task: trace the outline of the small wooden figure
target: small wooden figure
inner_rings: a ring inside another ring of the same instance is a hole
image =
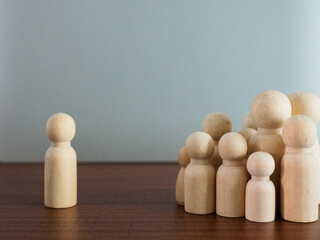
[[[238,133],[240,133],[245,139],[247,143],[248,145],[250,140],[250,139],[253,135],[257,133],[257,131],[255,129],[251,128],[245,128],[241,129]],[[247,163],[248,153],[247,156],[242,160],[243,164],[243,165],[245,168],[248,174],[249,177],[249,173],[247,169]]]
[[[239,133],[235,133],[231,132],[223,135],[219,142],[219,153],[223,161],[222,165],[218,169],[216,179],[216,213],[221,216],[228,217],[243,217],[245,214],[245,188],[248,181],[248,176],[244,167],[242,163],[242,159],[246,156],[247,152],[247,144],[245,139]]]
[[[320,100],[318,96],[310,92],[296,92],[288,96],[289,99],[291,103],[292,109],[292,116],[297,115],[305,115],[310,117],[317,123],[319,123],[320,119]],[[317,162],[318,167],[317,176],[317,182],[320,183],[320,151],[319,142],[317,137],[315,144],[312,147],[313,151],[312,151],[314,155]],[[320,184],[318,186],[319,204],[320,202]]]
[[[215,208],[215,169],[209,161],[210,156],[213,154],[214,148],[214,143],[210,135],[206,133],[202,132],[195,132],[188,137],[185,144],[187,152],[187,154],[190,158],[190,164],[186,167],[184,181],[185,187],[184,189],[185,211],[189,213],[198,214],[209,214],[214,212]]]
[[[258,94],[251,104],[251,116],[256,124],[258,129],[256,134],[252,136],[249,142],[249,156],[254,152],[261,151],[271,154],[275,162],[275,170],[271,176],[271,180],[274,184],[276,189],[276,213],[280,213],[280,163],[285,151],[285,145],[283,142],[281,133],[283,124],[291,115],[291,105],[287,96],[279,91],[269,90]]]
[[[183,205],[184,205],[184,179],[185,169],[190,162],[190,159],[186,152],[185,146],[181,148],[180,149],[178,153],[178,160],[180,165],[180,169],[177,177],[176,184],[176,200],[178,204]]]
[[[273,183],[270,179],[270,176],[273,172],[275,168],[274,160],[270,154],[263,152],[255,152],[249,156],[247,164],[248,171],[252,176],[251,181],[250,179],[246,186],[245,216],[247,220],[255,222],[269,222],[274,221],[275,217],[275,188]]]
[[[286,220],[294,222],[302,222],[304,223],[318,221],[318,188],[319,183],[315,181],[317,174],[317,164],[312,151],[312,147],[316,141],[317,137],[317,128],[315,122],[309,117],[302,115],[296,115],[287,120],[284,124],[283,129],[283,140],[287,146],[286,151],[281,162],[281,217]]]
[[[245,128],[252,128],[256,130],[257,130],[257,127],[251,116],[250,112],[246,114],[243,118],[242,122],[242,126],[243,130]]]
[[[208,133],[212,138],[214,140],[215,146],[214,152],[210,159],[210,161],[213,165],[215,168],[216,171],[221,164],[222,164],[222,160],[219,154],[218,145],[218,143],[220,139],[225,133],[233,131],[232,130],[232,123],[230,118],[225,114],[221,112],[216,112],[209,114],[204,120],[202,127],[204,132]]]
[[[51,142],[51,145],[47,151],[45,157],[44,184],[44,203],[46,207],[53,208],[67,208],[76,205],[77,201],[77,159],[75,150],[71,146],[71,140],[74,138],[76,130],[74,119],[70,115],[63,113],[59,113],[50,117],[46,126],[46,133]]]

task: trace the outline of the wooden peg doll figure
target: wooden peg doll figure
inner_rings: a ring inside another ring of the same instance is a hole
[[[320,119],[320,100],[318,96],[310,92],[296,92],[294,93],[293,93],[288,96],[291,103],[292,109],[292,116],[297,115],[305,115],[312,118],[316,123],[319,123]],[[316,160],[318,167],[317,173],[317,177],[316,182],[320,183],[320,150],[318,138],[317,138],[315,143],[312,147],[312,151]],[[318,192],[319,204],[320,202],[320,185],[319,183],[318,185]]]
[[[63,113],[59,113],[50,117],[46,126],[46,133],[51,142],[51,145],[47,151],[45,157],[44,186],[44,203],[46,207],[53,208],[65,208],[74,206],[77,202],[77,159],[75,150],[71,146],[71,140],[74,138],[76,130],[74,119],[70,115]]]
[[[246,186],[246,197],[245,216],[249,221],[258,222],[269,222],[274,221],[275,217],[275,188],[273,183],[270,179],[270,175],[273,173],[275,166],[274,160],[270,154],[263,152],[255,152],[249,156],[247,164],[247,168],[252,177],[249,181]]]
[[[178,160],[180,165],[180,169],[177,177],[176,184],[176,200],[178,204],[183,205],[184,205],[184,177],[185,169],[190,162],[190,159],[187,154],[185,146],[181,148],[180,149],[178,153]]]
[[[250,112],[248,113],[243,117],[242,124],[242,129],[249,128],[251,128],[257,130],[257,127],[252,117],[251,116]]]
[[[246,185],[248,181],[248,176],[246,170],[243,165],[242,160],[247,154],[247,144],[245,139],[238,133],[230,132],[223,135],[219,142],[219,153],[223,161],[222,165],[218,169],[216,179],[216,213],[221,216],[228,217],[243,217],[245,214],[245,191]]]
[[[286,220],[294,222],[313,222],[318,220],[318,188],[319,183],[315,181],[317,174],[317,164],[314,156],[312,147],[316,141],[317,137],[316,124],[311,118],[303,115],[297,115],[290,118],[284,123],[283,130],[283,140],[286,145],[286,152],[281,162],[281,217]]]
[[[280,163],[285,151],[285,145],[282,139],[282,128],[284,121],[291,116],[291,105],[287,96],[279,91],[272,90],[268,90],[257,95],[253,101],[251,107],[251,116],[257,126],[257,133],[252,136],[249,142],[249,155],[254,152],[261,151],[271,154],[275,162],[275,169],[271,177],[276,189],[276,213],[280,213]]]
[[[232,130],[232,123],[230,118],[225,114],[221,112],[216,112],[209,114],[204,120],[202,127],[204,132],[208,133],[212,138],[214,140],[215,146],[214,152],[212,156],[210,157],[210,161],[213,165],[216,171],[217,171],[218,167],[222,164],[222,160],[219,154],[218,145],[218,143],[220,139],[225,133],[233,131]]]
[[[190,164],[186,167],[184,179],[184,197],[185,203],[184,207],[186,212],[196,214],[209,214],[215,212],[215,169],[209,161],[209,159],[212,154],[214,150],[214,143],[210,135],[206,133],[202,132],[194,132],[187,138],[185,146],[186,146],[187,154],[190,158]]]

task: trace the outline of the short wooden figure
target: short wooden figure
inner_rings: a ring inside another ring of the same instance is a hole
[[[47,151],[45,157],[44,184],[44,203],[46,207],[53,208],[67,208],[76,205],[77,201],[77,159],[75,150],[71,146],[71,140],[75,137],[76,128],[74,120],[70,115],[63,113],[59,113],[50,117],[46,126],[46,133],[51,142],[51,145]]]
[[[178,204],[183,205],[184,205],[184,177],[185,169],[190,162],[190,159],[186,152],[186,150],[185,146],[181,148],[180,149],[178,153],[178,159],[180,167],[176,182],[176,200]]]
[[[300,222],[304,223],[318,221],[318,188],[319,183],[315,181],[317,174],[317,164],[312,151],[312,147],[316,141],[317,137],[317,127],[314,121],[309,117],[302,115],[296,115],[287,120],[284,124],[283,129],[283,140],[287,146],[286,151],[281,162],[281,217],[286,220],[294,222]]]
[[[246,186],[245,216],[247,220],[255,222],[269,222],[274,221],[275,217],[275,188],[273,183],[270,179],[270,176],[273,172],[275,168],[274,158],[270,154],[263,152],[255,152],[249,156],[247,164],[248,171],[252,176]]]
[[[245,139],[247,143],[248,145],[249,143],[249,142],[252,136],[258,132],[255,129],[251,128],[245,128],[241,129],[238,133],[240,133]],[[247,162],[248,154],[247,155],[242,161],[245,168],[247,170]],[[249,177],[249,172],[247,171],[248,175]]]
[[[195,132],[188,137],[185,144],[187,152],[187,154],[190,158],[190,164],[186,167],[184,181],[184,197],[185,203],[184,207],[186,212],[196,214],[209,214],[215,212],[215,170],[211,163],[210,165],[209,159],[213,153],[214,149],[214,143],[211,136],[206,133],[202,132]]]
[[[287,96],[279,91],[269,90],[258,94],[251,104],[251,116],[256,124],[258,129],[256,134],[252,136],[249,142],[249,156],[254,152],[261,151],[271,154],[275,162],[275,170],[271,176],[271,177],[276,189],[276,213],[280,213],[280,163],[285,151],[285,145],[282,139],[282,128],[284,121],[288,119],[291,115],[291,105]]]
[[[245,214],[245,191],[246,185],[248,181],[248,176],[241,160],[246,156],[247,152],[247,144],[245,139],[238,133],[230,132],[223,135],[219,142],[219,153],[223,161],[222,165],[218,169],[216,179],[216,213],[221,216],[228,217],[243,217]]]
[[[319,123],[320,119],[320,100],[318,96],[310,92],[296,92],[288,96],[291,103],[292,109],[292,116],[297,115],[305,115],[310,117],[317,123]],[[317,176],[317,180],[315,180],[319,183],[318,188],[319,202],[320,204],[320,150],[318,138],[317,138],[315,143],[312,147],[313,151],[313,153],[317,162],[318,167]]]
[[[251,116],[250,112],[246,114],[243,118],[242,122],[242,126],[243,130],[245,128],[252,128],[256,130],[257,130],[257,127]]]
[[[212,138],[214,140],[215,146],[214,152],[210,159],[210,161],[213,165],[215,168],[216,171],[221,164],[222,164],[222,160],[219,154],[218,145],[218,143],[220,139],[225,133],[233,131],[232,130],[232,123],[230,118],[225,114],[221,112],[216,112],[209,114],[204,120],[202,127],[204,132],[208,133]]]

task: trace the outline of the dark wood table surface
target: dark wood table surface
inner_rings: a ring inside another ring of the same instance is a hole
[[[31,239],[35,240],[58,239],[140,239],[165,239],[169,240],[176,239],[276,239],[320,239],[320,221],[309,224],[292,223],[279,219],[271,223],[253,223],[241,218],[232,219],[220,217],[214,214],[202,216],[185,213],[182,206],[177,205],[175,201],[175,181],[179,168],[178,164],[78,164],[78,205],[68,209],[48,209],[43,206],[43,164],[0,164],[0,239]]]

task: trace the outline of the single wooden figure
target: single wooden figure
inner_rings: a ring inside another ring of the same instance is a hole
[[[257,130],[257,126],[254,121],[252,117],[251,116],[250,112],[246,114],[243,118],[242,122],[242,126],[243,130],[245,128],[252,128],[256,130]]]
[[[251,115],[258,128],[256,134],[252,136],[249,142],[249,156],[254,152],[261,151],[271,154],[275,162],[275,170],[271,176],[271,177],[276,189],[276,213],[280,213],[280,163],[285,151],[285,145],[282,139],[282,128],[284,121],[288,119],[291,115],[291,105],[287,96],[279,91],[269,90],[258,94],[251,104]]]
[[[249,178],[244,167],[242,163],[242,159],[246,156],[247,152],[247,145],[246,141],[242,135],[238,133],[230,132],[223,135],[219,142],[219,153],[223,161],[222,165],[218,169],[216,179],[216,213],[221,216],[228,217],[243,217],[245,214],[245,188]]]
[[[274,158],[270,154],[263,152],[255,152],[249,156],[247,164],[248,171],[252,176],[246,186],[245,216],[247,220],[255,222],[269,222],[274,221],[275,217],[275,187],[273,183],[270,179],[270,176],[273,172],[275,168]]]
[[[185,203],[184,207],[186,212],[196,214],[209,214],[215,212],[215,169],[209,161],[210,156],[213,154],[214,148],[214,144],[213,140],[209,134],[202,132],[195,132],[188,137],[185,144],[187,152],[187,154],[190,158],[190,164],[186,167],[184,179],[184,197]]]
[[[51,142],[51,145],[47,151],[45,156],[44,185],[44,203],[46,207],[53,208],[67,208],[76,205],[77,201],[77,159],[75,150],[71,146],[71,140],[75,137],[76,128],[74,120],[70,115],[63,113],[59,113],[50,117],[46,126],[46,133]]]
[[[249,142],[252,136],[258,132],[255,129],[251,128],[245,128],[241,129],[238,133],[240,133],[245,139],[247,143],[248,145],[249,143]],[[248,174],[249,177],[249,173],[247,169],[247,159],[249,155],[247,153],[247,156],[242,160],[243,164],[243,165],[245,168]]]
[[[216,171],[221,164],[222,164],[222,160],[219,154],[218,145],[218,143],[220,139],[225,133],[233,131],[232,130],[232,123],[230,118],[225,114],[221,112],[216,112],[209,114],[204,120],[202,127],[203,131],[209,134],[212,138],[214,140],[215,146],[214,152],[210,159],[210,161],[213,165],[215,168]]]
[[[320,100],[318,96],[310,92],[296,92],[288,96],[291,103],[292,109],[292,116],[297,115],[305,115],[310,117],[317,123],[319,123],[320,119]],[[318,167],[317,176],[317,180],[315,180],[319,183],[318,188],[318,192],[319,204],[320,202],[320,150],[318,138],[317,138],[315,143],[312,147],[312,151],[314,155],[317,162]]]
[[[176,182],[176,200],[178,204],[183,205],[184,205],[184,179],[185,169],[190,162],[190,159],[186,152],[186,150],[185,146],[181,148],[180,149],[178,153],[178,159],[180,167]]]
[[[300,222],[304,223],[318,221],[318,182],[315,181],[317,174],[317,164],[312,151],[312,147],[316,141],[317,137],[317,128],[315,122],[309,117],[302,115],[296,115],[287,120],[284,124],[283,129],[283,140],[287,146],[286,151],[281,162],[281,217],[286,220],[294,222]]]

